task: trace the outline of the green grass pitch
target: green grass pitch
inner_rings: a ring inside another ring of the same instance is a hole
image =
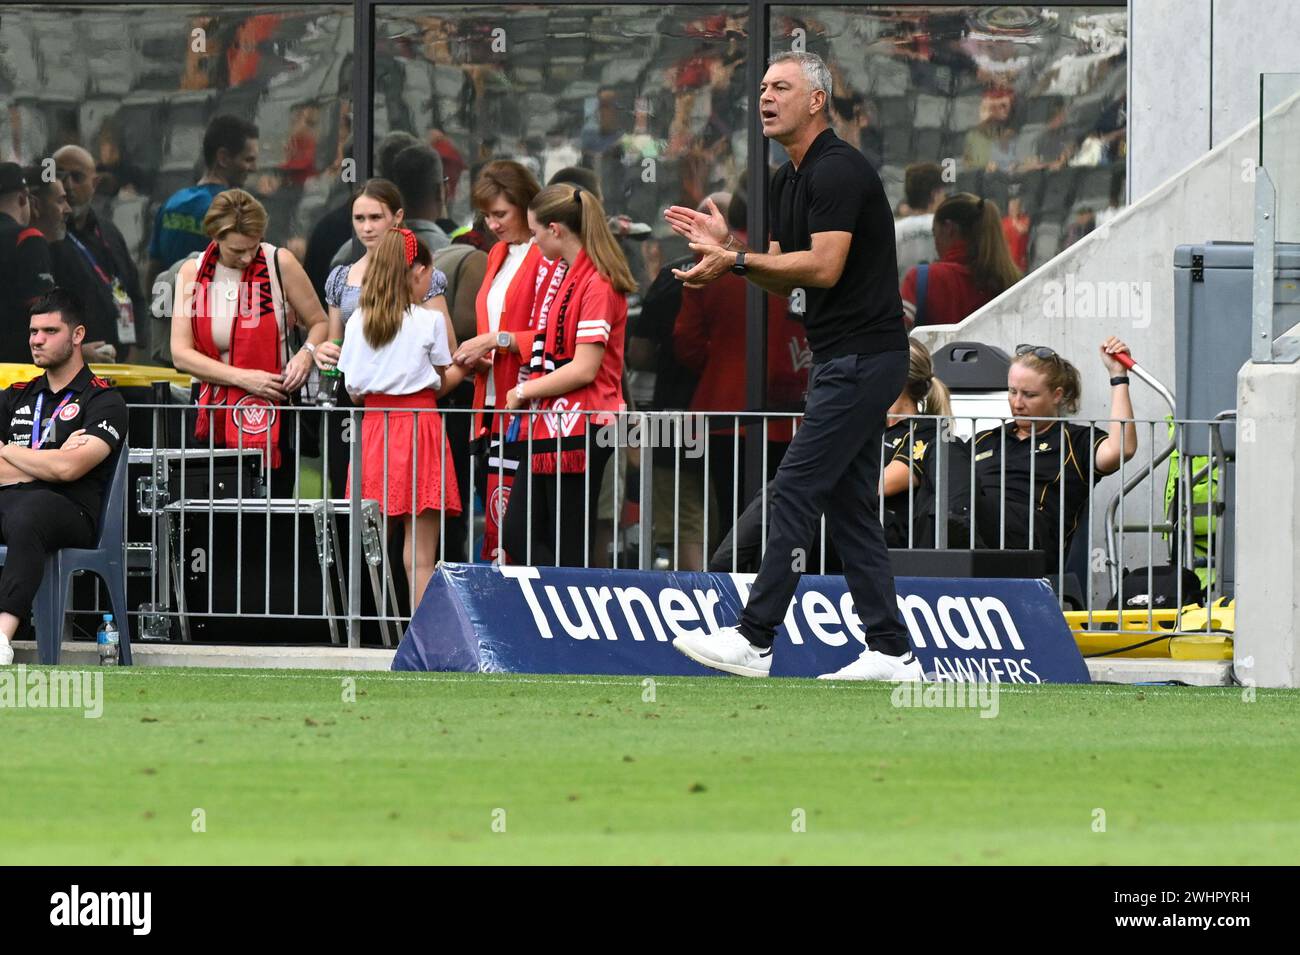
[[[640,678],[148,669],[108,672],[103,717],[88,720],[75,710],[1,709],[0,860],[3,864],[468,863],[962,863],[966,864],[1289,863],[1300,857],[1300,806],[1294,791],[1300,756],[1300,693],[1260,690],[1250,703],[1239,689],[1091,686],[1015,687],[1001,693],[997,718],[980,718],[976,709],[895,709],[889,686],[814,681],[660,677],[650,691]],[[345,698],[348,677],[355,680],[355,702]]]

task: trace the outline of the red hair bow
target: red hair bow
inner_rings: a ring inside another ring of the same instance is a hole
[[[418,240],[413,232],[404,228],[398,228],[397,231],[403,236],[406,266],[410,267],[415,262],[417,250],[417,244]]]

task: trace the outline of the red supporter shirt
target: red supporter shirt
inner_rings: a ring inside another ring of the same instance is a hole
[[[953,244],[938,261],[931,263],[928,268],[928,281],[922,325],[954,324],[961,321],[994,297],[975,283],[972,273],[966,264],[968,253],[966,244],[960,241]],[[905,274],[900,290],[907,321],[911,324],[916,322],[917,267],[913,267]]]
[[[673,345],[677,361],[700,376],[689,410],[694,411],[742,411],[746,406],[746,280],[728,273],[701,289],[684,289],[680,309],[674,326]],[[770,294],[769,305],[767,406],[775,411],[800,411],[812,361],[803,325],[788,318],[788,300]],[[732,421],[719,414],[710,425],[711,433],[731,433],[734,429]],[[773,424],[769,429],[769,440],[790,441],[791,433],[789,426]]]
[[[623,407],[622,381],[627,313],[627,297],[613,288],[611,284],[596,272],[583,290],[576,344],[600,344],[606,347],[596,377],[589,388],[587,409],[618,411]]]

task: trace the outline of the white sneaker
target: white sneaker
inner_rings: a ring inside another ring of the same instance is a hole
[[[746,637],[733,627],[728,627],[714,633],[694,633],[673,639],[673,646],[681,653],[704,666],[738,675],[750,677],[764,677],[769,676],[772,658],[772,649],[763,651],[751,644]]]
[[[0,638],[0,666],[7,666],[12,664],[14,659],[14,652],[11,645],[7,640]]]
[[[867,649],[855,660],[836,672],[822,675],[817,679],[910,682],[923,680],[923,672],[918,660],[910,650],[899,656],[891,656],[878,651]]]

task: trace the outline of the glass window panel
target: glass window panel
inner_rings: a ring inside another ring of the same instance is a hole
[[[835,81],[832,113],[837,133],[861,149],[881,174],[892,205],[902,213],[905,167],[916,162],[940,163],[948,190],[969,192],[997,202],[1013,256],[1021,270],[1031,270],[1117,212],[1125,202],[1127,58],[1127,11],[1113,6],[773,7],[772,51],[788,50],[796,40],[828,60]],[[773,162],[784,161],[783,151],[774,145]]]
[[[530,166],[544,183],[564,166],[585,165],[597,173],[608,214],[626,216],[643,235],[620,238],[642,292],[629,301],[628,388],[637,408],[743,409],[745,402],[745,282],[732,275],[716,283],[725,303],[713,296],[711,307],[683,307],[681,285],[660,270],[690,253],[662,219],[667,205],[697,205],[712,192],[737,190],[746,167],[749,93],[746,74],[747,8],[743,5],[620,4],[547,7],[538,5],[432,6],[380,6],[376,15],[374,111],[376,152],[388,132],[405,130],[443,154],[450,217],[463,226],[473,218],[469,197],[474,170],[490,158],[511,158]],[[715,489],[730,506],[730,472],[731,419],[721,424],[712,463]],[[698,536],[703,491],[698,460],[683,482],[683,528],[693,514]],[[656,529],[671,543],[672,497],[656,493]],[[719,498],[712,498],[710,549],[719,542]],[[673,488],[671,453],[660,452],[655,459],[669,468],[662,485]],[[780,352],[790,364],[789,345],[780,342]]]
[[[60,146],[75,142],[93,153],[101,176],[93,202],[119,226],[143,269],[156,209],[175,190],[194,184],[203,171],[202,142],[205,125],[215,114],[230,113],[251,119],[260,131],[258,168],[244,185],[269,209],[268,241],[289,245],[301,260],[310,226],[345,187],[340,177],[344,145],[350,136],[352,5],[310,7],[268,4],[215,7],[196,4],[137,6],[2,6],[0,10],[0,160],[37,164]]]

